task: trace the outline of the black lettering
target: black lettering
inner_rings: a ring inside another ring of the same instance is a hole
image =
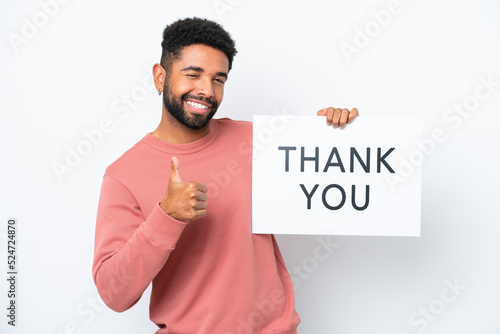
[[[289,151],[292,150],[296,150],[296,147],[284,146],[280,146],[279,145],[278,150],[285,150],[285,172],[288,172],[289,170]]]
[[[317,189],[319,185],[317,184],[314,186],[311,192],[312,193],[308,193],[308,192],[303,184],[300,184],[300,186],[307,198],[307,208],[308,210],[311,209],[311,199],[313,195]]]
[[[305,157],[305,148],[303,147],[301,147],[301,172],[304,172],[304,162],[307,161],[314,161],[315,163],[315,172],[318,172],[319,164],[319,147],[315,147],[315,156],[313,157]]]
[[[391,167],[385,160],[387,157],[395,148],[390,148],[382,157],[381,154],[381,148],[377,148],[377,173],[380,173],[381,165],[382,162],[385,166],[390,172],[391,173],[395,173],[395,172]]]
[[[338,166],[343,174],[345,172],[345,168],[344,167],[338,151],[336,147],[333,147],[331,151],[330,155],[323,171],[323,172],[327,172],[329,167],[331,166],[336,167]],[[334,158],[335,155],[337,158],[336,163],[332,163],[332,159]]]
[[[354,157],[356,157],[356,158],[366,173],[370,173],[370,148],[366,148],[366,165],[354,147],[351,147],[350,152],[350,173],[354,172]]]
[[[337,210],[341,208],[344,204],[346,200],[346,194],[343,188],[340,186],[336,184],[331,184],[326,187],[325,188],[322,195],[322,200],[325,207],[331,210]],[[331,206],[326,200],[326,196],[329,189],[331,189],[332,188],[338,188],[342,195],[342,199],[339,205],[335,206]]]
[[[370,186],[368,185],[366,185],[365,199],[365,203],[364,205],[360,207],[356,205],[355,200],[355,185],[352,185],[352,204],[353,208],[359,211],[363,211],[364,210],[368,207],[369,203],[369,196]]]

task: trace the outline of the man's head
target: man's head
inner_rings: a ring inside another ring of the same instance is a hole
[[[196,18],[186,18],[174,22],[166,27],[163,32],[162,53],[160,64],[166,69],[168,74],[171,63],[179,58],[184,47],[195,44],[203,44],[222,51],[227,56],[229,63],[228,71],[231,70],[234,57],[237,52],[234,41],[223,27],[215,22],[206,19]]]
[[[165,72],[165,79],[163,83],[163,98],[165,110],[180,123],[188,128],[196,130],[206,127],[222,101],[224,85],[236,51],[233,41],[225,30],[217,23],[203,19],[195,18],[176,21],[165,28],[163,36],[161,65]]]

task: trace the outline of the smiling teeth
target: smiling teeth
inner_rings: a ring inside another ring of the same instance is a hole
[[[197,109],[207,109],[208,107],[204,105],[194,102],[190,101],[186,101],[187,104]]]

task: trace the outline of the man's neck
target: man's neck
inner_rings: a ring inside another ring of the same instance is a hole
[[[183,144],[192,142],[197,140],[203,137],[209,133],[210,129],[210,121],[206,126],[201,129],[195,130],[188,127],[182,124],[169,113],[163,110],[162,117],[159,125],[155,131],[152,134],[156,137],[166,142],[176,144]]]

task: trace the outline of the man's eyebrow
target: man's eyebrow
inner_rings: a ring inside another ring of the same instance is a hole
[[[202,68],[197,66],[195,66],[192,65],[182,69],[181,72],[188,71],[194,71],[202,73],[206,71]],[[216,74],[217,76],[221,76],[225,78],[229,77],[227,76],[229,75],[225,72],[217,72]]]
[[[221,76],[227,79],[228,75],[226,72],[217,72],[217,76]]]
[[[204,69],[200,67],[191,65],[192,66],[189,66],[181,70],[182,71],[188,71],[190,70],[198,72],[204,72]]]

